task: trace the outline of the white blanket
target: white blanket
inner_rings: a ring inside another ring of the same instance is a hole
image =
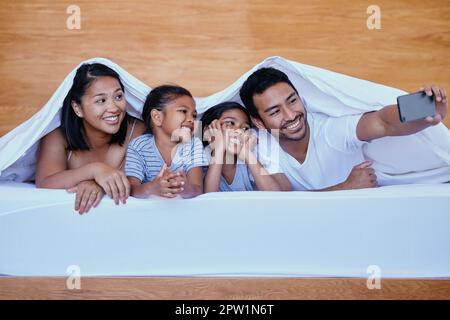
[[[403,91],[325,70],[276,57],[270,57],[239,78],[235,83],[222,91],[205,98],[196,98],[198,111],[203,112],[209,107],[227,100],[240,101],[239,90],[242,84],[253,71],[264,66],[272,66],[286,72],[304,99],[309,112],[319,112],[335,117],[352,114],[356,114],[378,109],[386,105],[396,103],[396,96],[406,93]],[[411,136],[379,139],[367,145],[364,152],[366,158],[374,160],[374,165],[380,184],[429,183],[437,183],[450,181],[450,132],[442,123]],[[34,175],[38,140],[60,124],[60,110],[63,100],[71,86],[77,67],[66,78],[43,108],[31,118],[0,139],[0,180],[25,181],[32,179]],[[125,87],[125,94],[128,104],[128,112],[139,118],[145,97],[150,88],[113,62],[102,58],[95,58],[83,62],[97,62],[105,64],[118,72]]]

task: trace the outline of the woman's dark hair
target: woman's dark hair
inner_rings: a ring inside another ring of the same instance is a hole
[[[224,112],[231,110],[237,109],[242,111],[243,113],[247,115],[250,126],[251,124],[250,116],[247,109],[240,104],[236,102],[226,101],[228,102],[223,102],[212,107],[205,111],[201,118],[202,132],[202,136],[206,128],[215,120],[220,118]],[[208,145],[208,141],[202,139],[205,147]]]
[[[152,133],[151,126],[151,111],[154,109],[162,111],[167,103],[181,96],[188,96],[193,98],[192,94],[186,89],[182,87],[174,85],[163,85],[153,88],[146,98],[143,108],[142,114],[142,118],[146,126],[147,132]]]
[[[86,91],[93,81],[99,77],[113,77],[118,81],[123,91],[124,91],[124,87],[117,72],[102,64],[98,63],[94,63],[90,64],[84,64],[79,67],[74,78],[72,86],[64,100],[61,115],[61,127],[69,150],[91,150],[87,140],[83,120],[79,117],[78,117],[72,107],[72,100],[81,105],[81,101]],[[117,133],[113,134],[109,143],[123,145],[126,137],[128,120],[128,115],[126,114]]]
[[[299,93],[285,73],[277,69],[270,67],[268,68],[262,68],[256,71],[248,77],[242,86],[240,90],[240,96],[243,103],[249,112],[252,117],[260,119],[258,112],[253,100],[254,95],[261,94],[270,87],[278,83],[282,82],[286,83],[292,87],[297,94]]]

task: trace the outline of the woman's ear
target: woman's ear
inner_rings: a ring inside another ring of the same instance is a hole
[[[162,111],[156,109],[152,109],[151,112],[150,116],[151,118],[151,122],[156,126],[160,126],[162,125],[163,117],[164,117]]]
[[[82,109],[80,105],[74,101],[73,102],[72,100],[71,105],[75,113],[78,117],[83,118],[83,113]]]
[[[266,128],[262,120],[258,118],[252,117],[251,116],[251,120],[254,125],[255,126],[259,129],[266,129]]]

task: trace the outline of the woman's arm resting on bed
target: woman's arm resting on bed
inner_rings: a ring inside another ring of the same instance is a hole
[[[378,111],[364,114],[361,118],[357,126],[357,135],[360,140],[365,141],[369,141],[388,136],[398,136],[414,134],[422,130],[439,123],[446,117],[448,108],[447,97],[445,89],[434,86],[425,86],[418,91],[423,91],[429,96],[435,95],[436,113],[436,117],[428,117],[425,119],[404,123],[400,122],[397,105],[393,105],[387,106]]]
[[[75,205],[74,209],[80,213],[78,214],[83,214],[88,212],[93,206],[95,209],[100,202],[104,194],[103,190],[94,180],[85,181],[81,182],[76,186],[67,190],[67,192],[76,194],[75,199]]]
[[[76,186],[80,182],[93,179],[91,171],[83,167],[78,169],[68,170],[67,167],[67,158],[64,138],[58,129],[56,129],[44,137],[40,142],[36,173],[36,186],[39,188],[66,189]]]
[[[67,169],[67,158],[64,139],[58,128],[42,139],[39,150],[38,160],[36,174],[36,186],[39,188],[64,189],[72,188],[81,182],[89,180],[95,180],[103,189],[107,193],[109,197],[114,199],[115,203],[118,204],[120,198],[124,204],[130,193],[129,182],[121,171],[99,162],[90,163],[79,168],[75,169]]]

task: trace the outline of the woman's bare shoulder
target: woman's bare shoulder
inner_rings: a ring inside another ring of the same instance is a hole
[[[60,145],[64,146],[65,149],[67,147],[67,143],[63,133],[61,129],[61,127],[57,127],[57,128],[48,133],[47,135],[43,137],[41,142],[45,144]]]

